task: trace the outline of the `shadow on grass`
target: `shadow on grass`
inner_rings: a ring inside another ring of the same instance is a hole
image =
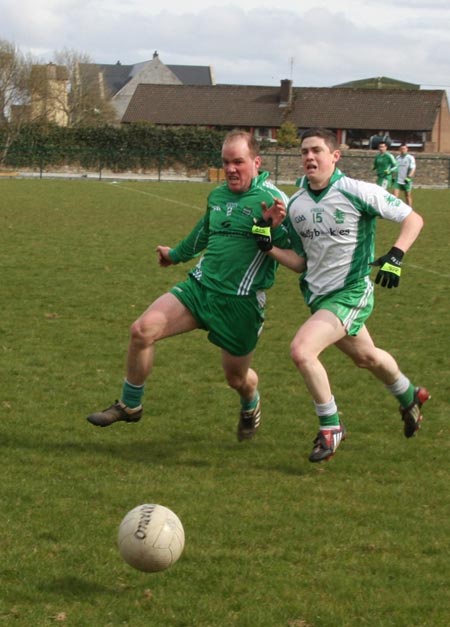
[[[41,592],[49,594],[61,596],[66,600],[80,599],[84,600],[89,597],[96,597],[101,594],[106,595],[117,595],[117,588],[104,586],[96,582],[78,577],[72,576],[66,576],[47,581],[38,585],[37,589]]]
[[[279,459],[271,459],[274,447],[273,442],[263,440],[240,443],[230,440],[217,440],[213,443],[210,437],[178,432],[165,438],[131,439],[129,433],[124,434],[124,439],[111,441],[111,431],[108,435],[108,439],[102,439],[100,430],[98,429],[87,435],[86,441],[39,439],[28,437],[16,437],[10,432],[4,435],[1,446],[42,452],[42,453],[66,457],[70,453],[96,458],[103,456],[113,459],[119,459],[127,463],[159,466],[163,464],[174,466],[205,469],[227,465],[227,458],[233,466],[241,463],[256,470],[265,471],[274,471],[284,475],[297,476],[308,474],[305,465],[292,458],[280,464]]]
[[[52,579],[48,577],[43,582],[35,582],[34,589],[28,585],[26,593],[22,587],[20,590],[15,586],[7,585],[3,586],[2,595],[2,602],[20,606],[24,604],[29,604],[34,607],[40,605],[43,593],[46,598],[54,597],[67,603],[72,601],[83,602],[90,599],[97,599],[99,596],[115,598],[119,592],[117,586],[108,587],[100,584],[94,581],[74,576],[64,576]],[[4,616],[0,613],[0,623]],[[29,622],[27,625],[38,624]]]

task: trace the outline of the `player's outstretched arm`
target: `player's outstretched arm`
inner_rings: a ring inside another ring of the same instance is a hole
[[[401,224],[399,236],[394,245],[396,247],[400,249],[405,253],[406,253],[416,240],[422,229],[424,222],[422,216],[414,211],[410,213]]]
[[[163,267],[167,267],[174,264],[169,255],[170,248],[171,247],[158,245],[155,249],[158,255],[158,261],[159,265]]]
[[[282,265],[298,273],[303,272],[306,268],[306,261],[305,257],[298,255],[294,250],[290,249],[283,249],[273,246],[267,254],[271,257],[277,261]]]
[[[388,253],[372,262],[371,266],[380,267],[375,279],[375,283],[388,288],[398,287],[400,281],[402,261],[404,255],[416,240],[423,226],[423,218],[413,210],[401,224],[400,234],[395,243]]]

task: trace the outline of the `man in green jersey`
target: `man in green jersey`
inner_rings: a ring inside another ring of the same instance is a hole
[[[156,248],[160,265],[164,267],[190,260],[203,253],[197,264],[189,273],[188,278],[155,300],[149,308],[131,325],[126,374],[120,399],[106,409],[88,416],[88,422],[104,428],[118,421],[135,422],[141,419],[144,385],[151,372],[154,360],[155,344],[162,339],[201,328],[207,331],[209,340],[221,349],[222,365],[227,382],[239,395],[241,404],[237,434],[239,441],[252,438],[260,423],[261,415],[257,373],[251,368],[252,356],[264,323],[265,291],[273,284],[278,263],[260,250],[251,232],[252,225],[264,216],[268,220],[274,210],[283,215],[288,198],[268,180],[269,172],[259,172],[261,161],[258,144],[251,134],[236,129],[227,134],[223,142],[222,157],[226,180],[209,194],[205,213],[187,236],[173,248],[161,245]],[[287,231],[282,225],[274,229],[274,240],[282,249],[291,245]]]
[[[376,183],[384,189],[389,189],[392,185],[392,176],[397,168],[397,163],[395,158],[388,150],[387,144],[385,142],[381,142],[378,146],[379,154],[374,158],[373,169],[376,171],[377,179]]]
[[[292,250],[282,250],[270,242],[270,228],[264,243],[261,234],[255,236],[273,258],[300,274],[300,289],[311,312],[310,318],[300,326],[291,344],[291,355],[312,397],[319,422],[319,431],[309,458],[312,463],[330,459],[346,433],[340,418],[327,373],[319,358],[324,349],[334,345],[353,360],[357,367],[368,369],[399,402],[405,437],[415,436],[422,420],[421,406],[430,396],[425,388],[415,387],[401,371],[392,355],[375,345],[365,324],[373,308],[373,284],[369,276],[372,265],[379,268],[375,282],[389,288],[398,287],[403,256],[418,237],[423,225],[423,219],[407,205],[375,184],[348,178],[336,167],[340,154],[336,135],[327,129],[311,129],[302,134],[301,153],[305,175],[300,188],[289,200],[287,218],[284,223],[288,228],[292,242]],[[400,232],[389,252],[374,261],[376,218],[384,218],[400,224]],[[279,218],[272,214],[272,224],[277,225],[285,215],[280,212]]]

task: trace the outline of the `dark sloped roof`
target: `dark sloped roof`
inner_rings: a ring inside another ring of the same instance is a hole
[[[300,88],[296,93],[296,119],[299,114],[301,119],[307,113],[308,126],[325,126],[333,128],[358,128],[362,129],[387,128],[392,131],[405,129],[420,131],[431,130],[435,122],[437,113],[445,93],[443,90],[390,90],[356,89],[336,88],[326,89]]]
[[[97,65],[98,70],[102,72],[105,83],[111,95],[113,95],[119,91],[131,78],[134,65],[122,65],[118,63],[113,65],[107,64]]]
[[[167,64],[167,66],[177,77],[185,85],[212,85],[213,83],[211,68],[208,66],[195,66],[177,65]]]
[[[121,89],[131,78],[131,75],[134,65],[111,64],[79,63],[79,69],[82,79],[91,82],[99,80],[99,74],[102,73],[104,79],[105,87],[108,91],[108,95],[111,97]]]
[[[119,92],[140,69],[148,63],[147,61],[132,65],[122,65],[121,63],[111,64],[104,64],[86,63],[80,64],[80,69],[86,76],[86,73],[92,74],[93,71],[102,72],[104,80],[110,96],[112,96]],[[213,84],[211,68],[206,66],[165,65],[185,85],[205,85],[209,86]]]
[[[126,122],[147,121],[162,124],[181,125],[247,126],[276,126],[282,123],[282,110],[278,108],[279,87],[259,87],[220,85],[209,87],[201,86],[140,84],[137,88],[122,121]]]
[[[293,101],[290,107],[279,107],[280,87],[229,85],[202,86],[141,84],[137,88],[121,121],[128,123],[143,121],[167,125],[187,125],[279,127],[287,118],[300,128],[323,126],[334,129],[344,128],[404,130],[428,131],[432,129],[445,92],[441,90],[384,90],[336,88],[293,88]]]

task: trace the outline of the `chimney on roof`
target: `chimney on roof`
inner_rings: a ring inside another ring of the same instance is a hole
[[[292,102],[292,80],[288,79],[282,79],[281,82],[280,92],[279,107],[287,107],[291,106]]]

